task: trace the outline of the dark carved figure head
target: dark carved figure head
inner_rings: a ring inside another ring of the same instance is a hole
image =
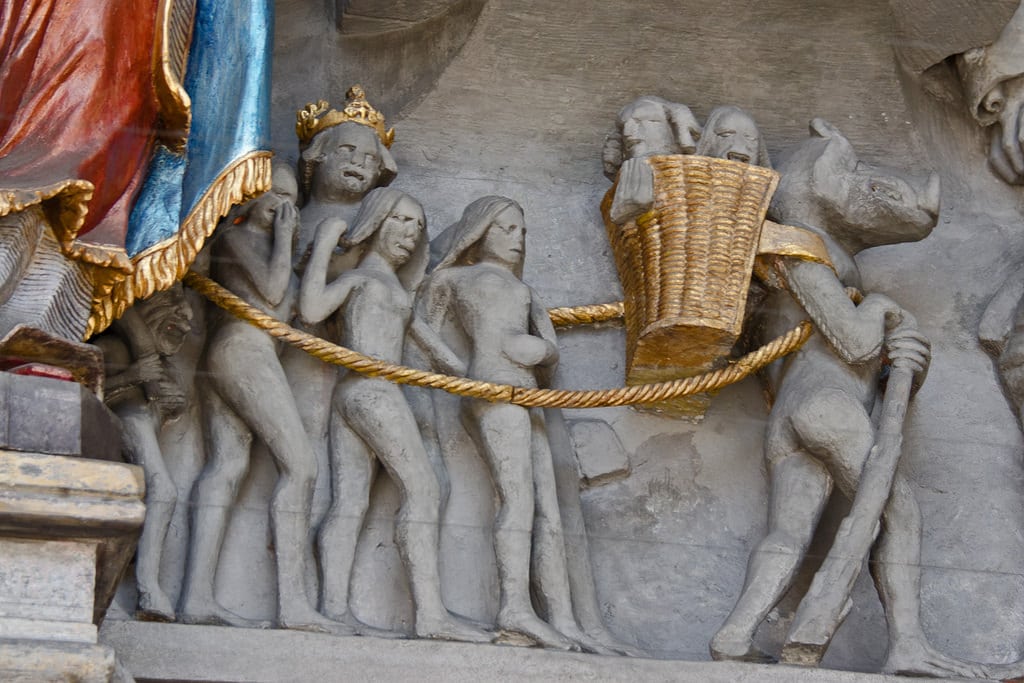
[[[698,155],[732,160],[770,168],[771,164],[764,139],[752,117],[739,107],[729,105],[715,108],[709,115],[696,151]]]
[[[299,164],[303,198],[307,202],[312,196],[321,196],[326,199],[345,197],[360,199],[373,188],[388,185],[397,174],[397,166],[390,152],[372,127],[352,122],[348,122],[321,130],[301,152]]]
[[[156,293],[136,304],[136,308],[148,328],[152,333],[157,352],[165,356],[173,355],[180,350],[191,328],[193,314],[180,281],[167,290]]]
[[[640,97],[626,105],[618,114],[615,130],[606,138],[603,154],[604,171],[606,176],[614,180],[620,166],[626,159],[662,154],[690,154],[695,153],[697,142],[701,137],[701,128],[696,118],[687,106],[667,101],[659,97],[649,95]]]

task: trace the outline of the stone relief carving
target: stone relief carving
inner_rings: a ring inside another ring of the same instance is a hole
[[[210,325],[204,364],[210,382],[207,388],[207,464],[196,483],[189,555],[181,601],[181,618],[183,622],[246,626],[267,626],[225,610],[216,600],[214,585],[224,535],[241,482],[248,468],[254,437],[265,443],[277,467],[279,479],[269,506],[277,575],[277,625],[283,628],[346,632],[347,628],[320,615],[311,605],[306,593],[306,544],[310,534],[312,496],[318,465],[279,359],[280,349],[266,333],[225,314]],[[285,166],[275,167],[273,189],[245,206],[238,222],[222,226],[211,246],[211,275],[248,301],[278,319],[289,320],[294,312],[298,290],[291,259],[300,217],[294,203],[298,189],[293,172]]]
[[[382,463],[400,489],[402,500],[396,523],[396,539],[409,576],[415,608],[416,636],[489,643],[493,635],[448,611],[442,602],[438,562],[441,498],[438,476],[423,444],[416,422],[400,387],[387,381],[346,372],[335,385],[331,416],[331,458],[332,504],[320,530],[323,608],[332,618],[349,624],[356,633],[366,629],[349,608],[350,577],[375,475]],[[412,315],[412,295],[426,267],[427,247],[425,217],[418,201],[398,190],[378,187],[367,194],[348,234],[344,220],[329,217],[318,227],[313,255],[303,277],[300,304],[301,317],[314,324],[336,314],[334,323],[340,343],[386,361],[400,363],[407,333],[424,349],[439,369],[459,375],[465,367],[425,323]],[[330,255],[340,240],[349,249],[361,249],[364,253],[357,266],[326,283]]]
[[[169,359],[180,350],[191,328],[192,310],[185,297],[183,287],[179,284],[137,303],[115,322],[110,331],[93,340],[103,351],[106,368],[105,401],[120,418],[129,459],[143,468],[146,482],[146,521],[139,542],[136,563],[136,581],[138,593],[137,617],[146,620],[173,621],[175,617],[174,603],[159,583],[159,574],[164,545],[177,499],[177,490],[170,476],[159,441],[160,432],[166,422],[179,418],[185,406],[185,387]]]
[[[499,503],[493,532],[501,592],[497,622],[499,641],[530,642],[559,649],[610,652],[611,648],[582,630],[575,617],[552,451],[544,411],[469,399],[462,402],[462,419],[490,470]],[[534,293],[520,278],[525,250],[526,225],[522,210],[512,199],[490,195],[473,201],[449,232],[448,249],[424,286],[422,306],[426,320],[443,335],[459,329],[466,336],[456,345],[468,354],[467,377],[528,387],[546,383],[559,356],[553,326]],[[531,588],[547,617],[539,618],[531,599]]]
[[[371,107],[360,87],[356,86],[347,92],[346,105],[340,110],[329,109],[325,101],[298,111],[296,127],[300,151],[298,162],[300,221],[294,255],[294,267],[300,278],[320,227],[329,220],[341,220],[351,223],[364,196],[374,188],[389,185],[397,173],[397,167],[388,147],[394,134],[385,130],[383,116]],[[281,361],[300,415],[321,467],[327,466],[331,396],[337,378],[335,369],[298,349],[288,347],[283,350]],[[360,250],[336,254],[329,260],[331,276],[356,265],[350,261]],[[320,336],[328,334],[323,325],[309,328]]]
[[[423,322],[411,312],[426,242],[424,211],[406,194],[383,189],[397,172],[382,125],[343,118],[330,123],[314,106],[301,133],[300,184],[278,168],[273,192],[246,206],[212,244],[214,278],[283,321],[303,313],[302,328],[396,363],[407,357],[402,344],[422,346],[438,371],[527,386],[549,384],[559,356],[552,331],[534,293],[520,280],[525,246],[511,246],[523,215],[512,200],[491,198],[493,213],[474,202],[444,241],[443,260],[418,295]],[[358,622],[351,609],[352,568],[376,469],[384,463],[402,498],[395,538],[413,589],[417,636],[484,641],[494,637],[481,625],[451,615],[442,599],[437,528],[444,516],[448,472],[424,444],[403,392],[392,384],[338,371],[291,348],[284,351],[264,333],[224,315],[213,320],[206,357],[210,460],[196,487],[196,518],[180,618],[184,621],[266,627],[265,621],[238,616],[218,605],[213,588],[226,525],[248,464],[252,437],[266,442],[281,474],[272,509],[279,625],[342,634],[382,634]],[[751,560],[739,604],[710,646],[717,658],[768,659],[753,646],[753,633],[789,585],[833,486],[856,500],[880,437],[882,355],[923,381],[929,362],[928,343],[908,311],[879,293],[850,304],[842,289],[861,286],[857,253],[873,246],[920,240],[933,227],[938,209],[935,181],[859,164],[844,137],[819,120],[810,139],[781,158],[782,181],[770,217],[817,232],[828,249],[831,265],[775,259],[778,279],[793,292],[771,291],[757,312],[760,336],[809,316],[821,332],[798,355],[768,372],[775,398],[764,448],[773,482],[771,528]],[[498,640],[600,652],[624,651],[603,627],[586,542],[568,542],[568,527],[584,531],[578,472],[559,412],[464,400],[464,418],[490,468],[501,501],[496,526],[501,594]],[[654,202],[653,173],[645,159],[660,154],[699,155],[770,167],[766,145],[752,118],[736,106],[714,109],[703,128],[688,107],[647,95],[625,106],[604,149],[605,173],[619,180],[610,215],[622,225],[649,210]],[[140,321],[174,294],[144,301],[98,342],[108,352],[108,399],[125,421],[135,456],[147,467],[152,503],[138,563],[139,611],[151,618],[174,619],[176,613],[155,572],[173,493],[162,489],[158,433],[175,412],[174,379],[162,378]],[[876,580],[891,631],[887,670],[932,675],[988,675],[998,670],[943,656],[927,644],[920,618],[920,512],[907,478],[897,472],[880,531]],[[972,115],[987,131],[990,167],[1009,185],[1024,180],[1020,114],[1024,88],[1018,60],[1020,9],[994,43],[962,52],[951,61]],[[1009,278],[982,317],[980,338],[997,353],[1006,391],[1020,412],[1024,401],[1021,374],[1023,270]],[[321,525],[309,506],[318,453],[329,445],[334,507]],[[782,658],[819,660],[829,639],[801,641],[799,613]],[[305,555],[318,528],[323,616],[311,604]],[[23,273],[21,245],[38,225],[11,231],[0,268]],[[827,633],[846,615],[846,586],[808,597],[836,604]],[[415,236],[393,237],[396,222],[419,223]],[[11,275],[0,288],[0,299],[15,291],[22,280]],[[276,397],[272,410],[253,397],[253,388]],[[359,312],[388,310],[367,324]],[[780,547],[791,553],[782,560],[766,551]],[[476,286],[486,274],[502,286]],[[507,309],[493,302],[521,298]],[[294,206],[302,185],[302,212]],[[173,354],[173,342],[155,356]],[[369,291],[386,280],[385,293]]]
[[[835,270],[818,263],[782,261],[781,267],[790,291],[770,294],[759,313],[762,335],[802,315],[809,315],[821,333],[770,376],[775,395],[764,446],[772,483],[768,533],[751,555],[744,589],[732,613],[710,643],[715,659],[771,659],[752,645],[754,630],[789,588],[833,484],[849,498],[861,497],[860,485],[878,463],[885,424],[874,423],[871,412],[877,410],[879,361],[883,352],[896,367],[905,362],[920,383],[929,363],[929,345],[911,315],[888,297],[871,293],[854,305],[842,288],[861,287],[855,255],[868,247],[924,239],[936,223],[939,201],[937,176],[920,177],[859,162],[849,142],[831,125],[819,119],[812,122],[810,139],[788,152],[779,166],[783,177],[769,213],[775,220],[814,227],[826,240]],[[896,471],[881,525],[874,576],[890,628],[886,671],[912,675],[987,677],[986,668],[939,654],[928,644],[919,620],[921,519],[913,491],[903,475]],[[818,663],[836,628],[849,610],[848,593],[861,561],[847,559],[854,573],[847,583],[813,584],[794,621],[782,654],[785,661]],[[877,519],[850,516],[843,525],[875,527]],[[841,526],[836,545],[848,537]],[[832,548],[838,558],[852,551]],[[836,606],[830,613],[819,602]],[[894,374],[889,381],[889,392],[894,391]]]

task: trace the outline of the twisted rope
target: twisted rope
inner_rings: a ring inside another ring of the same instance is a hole
[[[183,282],[229,313],[322,360],[370,377],[378,377],[394,383],[438,389],[457,395],[495,402],[504,402],[528,407],[590,408],[653,403],[719,389],[742,379],[802,346],[814,331],[811,323],[805,320],[788,332],[724,368],[695,376],[671,381],[600,390],[560,390],[519,387],[436,373],[385,362],[335,344],[294,328],[258,310],[210,279],[189,270]],[[552,319],[559,325],[599,322],[622,317],[622,303],[554,309],[558,317]]]

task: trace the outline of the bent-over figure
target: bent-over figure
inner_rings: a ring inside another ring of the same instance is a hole
[[[160,432],[166,423],[181,416],[186,406],[186,389],[170,358],[181,349],[191,328],[192,312],[179,283],[169,289],[137,302],[105,333],[92,341],[103,350],[106,369],[105,401],[121,420],[126,448],[131,461],[143,468],[146,485],[146,520],[139,541],[136,562],[136,583],[138,592],[137,617],[144,620],[175,621],[174,603],[160,585],[159,574],[164,545],[178,496],[176,487],[167,468],[159,439]]]
[[[923,178],[860,163],[848,141],[829,123],[817,118],[811,125],[811,137],[789,153],[780,164],[782,178],[768,214],[776,221],[808,227],[824,240],[834,267],[808,261],[782,260],[778,266],[791,292],[775,291],[765,300],[759,335],[769,340],[809,316],[818,331],[802,348],[770,370],[769,384],[776,396],[769,418],[764,449],[770,478],[769,531],[750,556],[745,585],[733,611],[710,643],[714,659],[771,660],[752,645],[756,628],[791,586],[834,485],[851,499],[857,491],[863,469],[877,438],[872,412],[880,397],[879,384],[883,353],[907,363],[921,382],[929,361],[929,346],[910,314],[885,295],[869,294],[858,304],[852,302],[845,289],[862,287],[855,255],[865,248],[924,239],[935,225],[939,209],[938,178],[933,174]],[[910,483],[897,471],[883,518],[881,535],[874,547],[871,568],[889,625],[889,647],[885,671],[921,675],[984,675],[982,668],[946,657],[929,646],[919,618],[921,517]]]

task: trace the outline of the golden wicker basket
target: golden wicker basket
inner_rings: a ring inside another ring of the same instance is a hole
[[[651,210],[624,225],[616,225],[608,216],[617,186],[613,185],[602,202],[602,210],[624,292],[628,385],[688,377],[723,364],[741,333],[749,285],[765,214],[780,177],[773,170],[734,161],[689,155],[664,155],[648,157],[654,179],[654,204]],[[708,396],[697,396],[668,407],[674,413],[699,417],[707,407]]]

